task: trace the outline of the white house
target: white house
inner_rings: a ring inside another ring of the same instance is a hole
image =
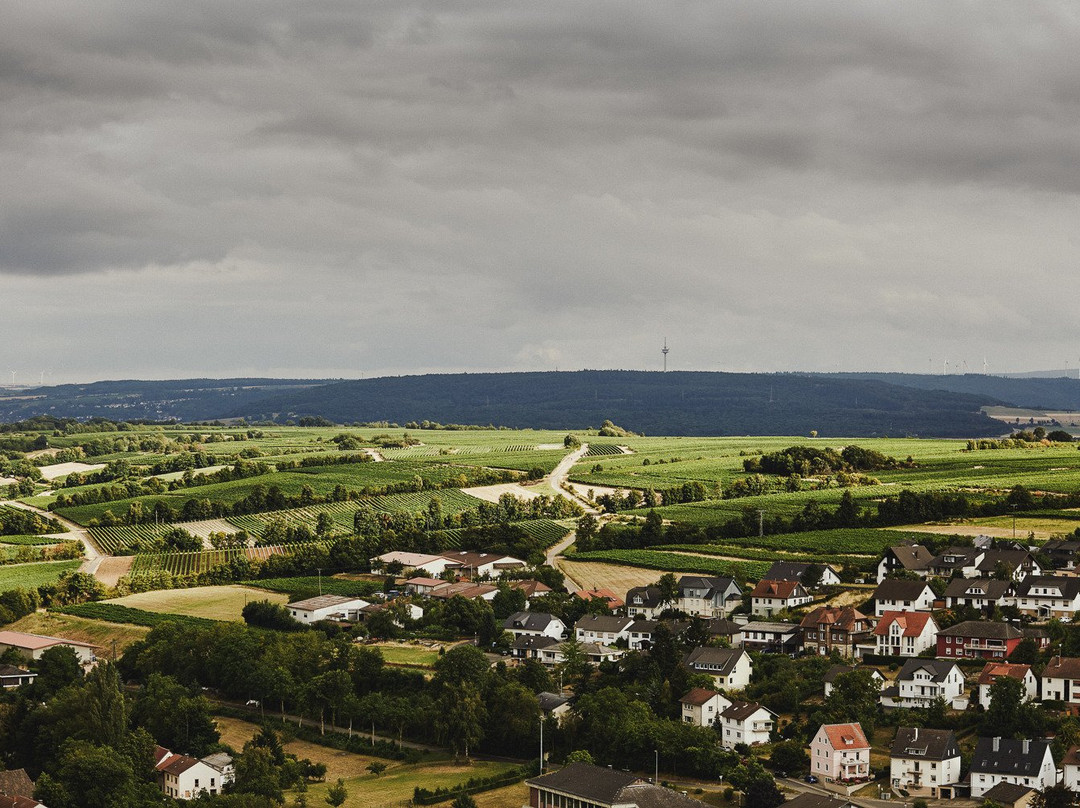
[[[870,747],[859,723],[822,725],[814,736],[810,746],[810,773],[827,782],[848,782],[868,779],[870,775]]]
[[[678,583],[679,591],[676,607],[681,611],[692,616],[698,616],[706,619],[726,616],[730,610],[741,603],[742,591],[737,582],[731,577],[717,577],[688,575],[680,578]]]
[[[664,596],[660,589],[655,586],[644,586],[629,589],[625,599],[625,609],[628,616],[644,619],[654,619],[666,609],[670,608],[672,604],[665,601]]]
[[[793,608],[811,602],[813,599],[799,581],[777,581],[762,579],[751,593],[751,612],[754,616],[765,617],[771,617],[781,611]]]
[[[988,662],[979,674],[977,681],[977,702],[987,710],[991,705],[990,686],[1000,678],[1006,677],[1015,679],[1021,682],[1024,687],[1024,701],[1031,701],[1037,697],[1038,681],[1032,671],[1030,665],[999,662]]]
[[[693,688],[680,699],[682,720],[695,726],[708,727],[713,725],[723,710],[730,706],[732,702],[721,693],[717,691],[704,688]]]
[[[619,640],[629,641],[629,628],[635,622],[634,618],[603,615],[585,615],[575,623],[575,635],[577,640],[581,642],[589,642],[610,645]]]
[[[59,646],[68,647],[74,651],[81,664],[85,666],[92,664],[96,659],[95,651],[99,646],[74,640],[25,633],[16,631],[5,630],[0,632],[0,654],[9,649],[14,649],[23,657],[29,660],[39,660],[41,656],[47,649]]]
[[[345,621],[358,621],[361,617],[361,611],[370,604],[362,599],[345,596],[328,594],[290,603],[286,607],[293,618],[299,622],[306,624],[311,624],[322,620]]]
[[[796,581],[801,583],[817,576],[817,582],[814,587],[840,584],[841,580],[836,569],[826,564],[808,562],[774,561],[763,577],[767,580],[780,581]]]
[[[220,753],[209,756],[201,760],[174,753],[161,747],[155,747],[155,767],[159,785],[165,795],[178,799],[186,800],[196,798],[203,792],[213,795],[220,794],[225,785],[234,781],[235,775],[232,759],[226,754]]]
[[[1041,621],[1056,618],[1065,622],[1071,621],[1073,615],[1080,610],[1080,577],[1044,576],[1029,576],[1014,585],[1014,594],[1011,600],[1021,613]]]
[[[890,760],[890,775],[892,787],[910,792],[914,795],[926,795],[936,799],[951,799],[954,795],[953,786],[960,782],[961,768],[961,755],[954,732],[950,730],[923,729],[907,727],[899,727],[891,749]]]
[[[1040,678],[1041,701],[1061,701],[1068,705],[1080,705],[1080,659],[1056,656],[1045,667]]]
[[[949,582],[944,593],[946,607],[950,609],[957,607],[970,607],[988,614],[996,607],[1006,606],[1012,593],[1012,582],[989,578],[967,579],[958,578]]]
[[[1080,747],[1073,746],[1069,748],[1062,761],[1063,775],[1063,783],[1070,790],[1075,792],[1080,791]]]
[[[546,636],[558,640],[563,639],[568,633],[565,624],[558,618],[550,614],[530,611],[520,611],[511,615],[503,623],[503,629],[511,633],[516,637],[525,636]]]
[[[690,651],[683,663],[695,673],[706,673],[713,677],[716,687],[728,690],[741,690],[749,685],[752,669],[750,654],[741,649],[726,649],[707,647],[700,647]]]
[[[883,692],[882,704],[886,706],[913,707],[927,707],[939,698],[951,705],[954,700],[961,699],[964,694],[965,680],[962,672],[954,662],[949,660],[915,658],[907,660],[897,676],[894,694],[891,687]]]
[[[447,561],[447,568],[453,570],[459,574],[469,578],[498,578],[511,571],[522,569],[527,566],[525,562],[519,559],[499,554],[455,550],[440,553],[439,557]]]
[[[776,715],[758,703],[750,702],[734,702],[720,713],[721,735],[720,745],[728,750],[741,743],[749,746],[768,743],[771,739],[771,734],[776,726]]]
[[[992,788],[1000,783],[1008,783],[1043,790],[1057,783],[1057,774],[1050,748],[1050,742],[1046,740],[1036,740],[980,737],[978,740],[972,760],[970,772],[971,797],[979,800]]]
[[[930,648],[935,646],[938,627],[932,616],[926,612],[886,612],[880,619],[874,630],[876,641],[877,653],[881,655],[904,656],[915,656]]]
[[[868,667],[859,668],[861,667],[838,664],[830,667],[826,672],[823,678],[824,684],[824,695],[826,698],[831,694],[835,681],[840,675],[853,672],[859,670],[866,670],[877,685],[882,690],[886,685],[886,681],[884,677],[876,668]]]
[[[880,583],[893,573],[897,571],[908,571],[920,577],[926,577],[928,564],[933,560],[933,556],[923,545],[903,545],[887,548],[877,568],[876,582]]]
[[[873,598],[875,605],[874,616],[881,617],[886,611],[923,611],[927,612],[932,611],[935,598],[934,592],[924,580],[886,579],[880,583],[874,593]]]

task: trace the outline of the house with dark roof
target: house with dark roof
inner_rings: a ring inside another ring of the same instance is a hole
[[[680,698],[682,721],[697,726],[708,727],[713,725],[722,711],[732,704],[731,700],[718,691],[705,688],[693,688]]]
[[[728,640],[731,645],[737,644],[742,629],[742,625],[731,620],[723,618],[714,618],[705,621],[706,628],[711,638],[723,638]]]
[[[896,546],[885,549],[882,560],[878,563],[876,580],[879,583],[892,574],[903,571],[910,572],[920,577],[926,577],[928,564],[933,560],[933,554],[922,545],[913,544]]]
[[[913,657],[934,646],[938,630],[937,624],[930,613],[923,612],[889,611],[882,615],[874,629],[877,653],[881,655],[904,656]]]
[[[1017,581],[1021,580],[1029,575],[1043,575],[1043,570],[1030,551],[1023,549],[992,549],[986,551],[983,558],[979,563],[976,568],[979,575],[987,577],[1007,577]]]
[[[821,725],[810,744],[810,772],[825,782],[835,782],[848,783],[866,781],[870,776],[870,746],[859,723]]]
[[[986,621],[965,621],[938,631],[936,645],[936,656],[946,658],[1004,660],[1010,655],[1024,638],[1024,631],[1009,623]]]
[[[528,805],[532,808],[561,808],[566,805],[575,808],[702,808],[706,804],[683,795],[677,791],[653,784],[629,772],[579,762],[575,762],[557,771],[526,780],[530,792]]]
[[[749,651],[756,651],[764,653],[781,653],[793,656],[799,652],[801,645],[801,631],[798,624],[785,622],[751,621],[741,626],[741,631],[733,644]]]
[[[541,650],[559,645],[561,640],[544,635],[519,635],[512,641],[510,648],[510,658],[520,661],[525,661],[530,659],[541,661]]]
[[[880,617],[887,611],[932,611],[935,598],[934,592],[925,581],[889,578],[880,583],[872,596],[875,604],[874,616]]]
[[[886,686],[886,681],[884,677],[876,668],[838,664],[830,667],[826,672],[823,678],[824,688],[824,696],[827,698],[831,693],[836,679],[841,675],[859,670],[866,670],[881,690]]]
[[[546,636],[556,639],[563,639],[568,633],[565,625],[559,618],[547,613],[528,611],[519,611],[509,616],[503,623],[502,628],[517,637],[522,636]]]
[[[829,565],[809,562],[775,561],[763,577],[767,580],[780,581],[795,581],[803,583],[817,576],[817,582],[813,587],[829,585],[836,585],[841,582],[837,570]]]
[[[1043,670],[1040,676],[1040,697],[1042,701],[1059,701],[1069,705],[1080,705],[1080,659],[1058,656],[1053,657]]]
[[[984,800],[995,805],[999,805],[1003,808],[1029,808],[1034,802],[1039,792],[1033,788],[1005,782],[1000,782],[983,795]]]
[[[552,716],[561,724],[565,716],[571,711],[571,699],[558,693],[544,691],[537,695],[538,704],[541,711],[545,716]]]
[[[715,577],[696,575],[685,575],[680,578],[678,583],[679,591],[676,608],[689,615],[705,618],[714,618],[723,617],[741,603],[742,590],[734,578],[725,576]]]
[[[720,746],[731,750],[737,743],[752,746],[770,742],[772,733],[776,728],[777,715],[757,702],[738,701],[731,704],[720,713],[719,719],[721,734]]]
[[[1050,560],[1053,570],[1074,570],[1080,562],[1080,541],[1074,540],[1048,540],[1039,549],[1040,555]]]
[[[1043,790],[1055,784],[1058,779],[1049,740],[1037,740],[980,737],[975,747],[970,770],[971,797],[982,800],[992,788],[1000,783],[1006,783]]]
[[[945,604],[947,608],[970,608],[978,610],[989,616],[995,609],[1007,605],[1012,594],[1013,581],[1009,580],[999,580],[991,578],[964,579],[958,577],[949,582],[944,593]]]
[[[1073,746],[1069,748],[1061,761],[1063,774],[1063,784],[1072,791],[1076,792],[1080,791],[1080,746]]]
[[[633,618],[613,615],[585,615],[576,622],[574,627],[576,639],[581,642],[590,642],[611,645],[619,640],[628,641],[629,637],[628,629],[635,622]]]
[[[863,614],[853,607],[831,607],[821,606],[810,611],[800,622],[802,649],[808,653],[822,655],[828,655],[834,651],[844,657],[853,658],[860,656],[861,652],[859,646],[865,646],[871,641],[875,620]]]
[[[940,698],[950,705],[961,699],[965,691],[965,678],[958,666],[950,660],[915,658],[907,660],[901,668],[894,684],[882,691],[881,705],[888,707],[927,707]]]
[[[797,607],[809,603],[813,599],[799,581],[781,581],[769,579],[761,579],[751,593],[751,612],[754,616],[765,617],[771,617],[779,612]]]
[[[1015,584],[1012,602],[1022,614],[1043,621],[1055,618],[1070,622],[1073,615],[1080,610],[1080,577],[1048,576],[1036,576],[1032,575]]]
[[[950,578],[957,576],[967,578],[979,576],[978,565],[982,562],[986,551],[973,547],[950,547],[940,553],[931,560],[927,567],[928,574],[932,576]]]
[[[988,662],[980,672],[977,679],[976,689],[977,695],[976,701],[985,709],[989,708],[992,701],[990,691],[991,686],[1000,678],[1011,678],[1021,682],[1024,688],[1024,701],[1032,701],[1037,697],[1038,689],[1038,682],[1030,666],[1026,664],[1015,664],[1003,662]]]
[[[5,689],[13,689],[21,686],[25,684],[31,684],[35,679],[38,674],[15,666],[4,664],[0,666],[0,688]]]
[[[672,608],[673,604],[665,601],[663,594],[657,586],[644,586],[629,589],[625,599],[625,608],[627,616],[648,619],[653,619],[666,609]]]
[[[684,665],[695,673],[704,673],[713,677],[716,688],[727,690],[740,690],[749,684],[752,671],[752,664],[749,654],[741,648],[726,649],[707,647],[700,647],[692,650],[684,660]]]
[[[647,650],[652,646],[654,635],[659,627],[663,627],[673,637],[679,637],[691,624],[685,621],[637,619],[627,628],[628,640],[627,638],[628,648],[632,650]]]
[[[955,733],[951,730],[942,730],[899,727],[890,751],[890,775],[892,787],[910,792],[914,796],[927,796],[937,799],[952,799],[955,795],[955,787],[961,780],[961,755]]]

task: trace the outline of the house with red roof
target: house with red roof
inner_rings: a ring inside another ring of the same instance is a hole
[[[1033,673],[1030,665],[1001,662],[988,662],[980,672],[977,681],[976,699],[979,704],[988,709],[991,703],[990,690],[991,685],[1000,678],[1011,678],[1020,681],[1024,686],[1025,695],[1023,701],[1030,701],[1036,699],[1038,688],[1038,681]]]
[[[822,725],[814,736],[810,746],[810,773],[827,782],[857,782],[869,779],[870,773],[870,746],[859,723]]]
[[[935,645],[938,627],[932,616],[928,612],[888,611],[883,614],[874,630],[878,655],[905,656],[916,656]]]
[[[708,727],[713,725],[722,711],[731,705],[731,701],[718,691],[706,688],[694,687],[680,699],[682,720],[695,726]]]
[[[0,632],[0,654],[12,648],[27,660],[38,660],[44,651],[57,646],[69,647],[74,650],[82,665],[90,665],[96,661],[95,651],[99,646],[74,640],[26,633],[15,631],[5,630]]]
[[[751,594],[751,612],[754,616],[765,617],[770,617],[782,611],[808,603],[813,599],[799,581],[779,581],[764,579],[757,584]]]
[[[572,593],[577,597],[586,601],[596,598],[603,600],[613,612],[614,611],[625,606],[624,600],[611,590],[606,588],[592,588],[594,589],[579,590]]]
[[[165,748],[157,746],[154,753],[155,769],[159,786],[164,794],[171,797],[184,800],[197,798],[203,792],[212,795],[220,794],[225,785],[235,780],[235,771],[232,758],[224,753],[216,753],[200,760],[181,754],[176,754]]]
[[[869,641],[874,625],[874,620],[852,607],[828,607],[822,606],[811,611],[800,622],[803,651],[814,654],[827,655],[834,651],[845,657],[856,657],[858,645],[864,645]]]

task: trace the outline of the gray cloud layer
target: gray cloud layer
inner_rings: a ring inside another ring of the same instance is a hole
[[[1080,166],[1080,11],[1071,3],[454,2],[116,2],[8,4],[0,39],[0,352],[27,382],[47,367],[56,382],[104,377],[237,374],[346,375],[432,370],[657,367],[663,336],[673,345],[670,367],[738,370],[927,369],[950,357],[953,369],[1048,367],[1080,362],[1071,330]]]

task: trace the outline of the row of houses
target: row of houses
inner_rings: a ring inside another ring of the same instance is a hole
[[[995,608],[1014,607],[1022,614],[1036,621],[1055,619],[1069,621],[1080,608],[1080,577],[1030,575],[1021,580],[983,578],[975,579],[957,578],[950,581],[940,599],[936,597],[928,584],[923,580],[887,579],[880,583],[874,593],[875,612],[879,617],[885,610],[931,611],[942,608],[968,607],[990,615]]]

